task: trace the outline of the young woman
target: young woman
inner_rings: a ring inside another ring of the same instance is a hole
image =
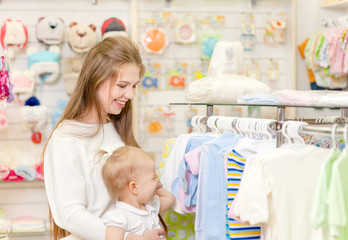
[[[137,146],[132,129],[132,100],[134,96],[136,87],[144,72],[144,66],[141,60],[138,48],[131,40],[125,37],[108,37],[91,49],[85,58],[78,81],[62,116],[50,137],[44,149],[44,162],[45,184],[50,210],[55,224],[54,233],[54,239],[60,239],[66,236],[66,232],[72,233],[85,240],[105,240],[106,228],[101,217],[109,208],[112,204],[101,174],[102,163],[97,158],[96,153],[101,149],[112,153],[116,148],[126,145]],[[126,240],[138,239],[147,240],[158,240],[166,232],[162,229],[156,229],[146,232],[143,236],[128,234]]]

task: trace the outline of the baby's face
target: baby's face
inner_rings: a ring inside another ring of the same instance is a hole
[[[139,175],[140,175],[137,181],[138,188],[139,194],[139,202],[142,204],[146,204],[151,201],[152,201],[156,191],[160,184],[159,180],[155,171],[155,165],[153,160],[150,161],[146,159],[143,163],[143,166],[141,167],[141,171],[139,171]]]

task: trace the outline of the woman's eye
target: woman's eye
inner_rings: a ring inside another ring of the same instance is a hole
[[[123,88],[127,87],[125,86],[127,85],[118,85],[118,87]]]

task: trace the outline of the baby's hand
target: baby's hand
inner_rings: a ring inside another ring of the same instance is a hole
[[[151,230],[147,232],[143,235],[143,240],[166,240],[165,234],[166,234],[164,230],[165,229],[153,229],[155,230]]]
[[[163,185],[159,180],[157,184],[157,189],[158,189],[163,187]]]

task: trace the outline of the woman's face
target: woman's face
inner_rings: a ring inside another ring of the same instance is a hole
[[[137,65],[129,63],[121,66],[118,72],[116,81],[111,81],[114,79],[109,79],[101,83],[97,93],[100,100],[101,106],[102,116],[106,118],[107,114],[117,115],[121,113],[122,109],[124,108],[127,101],[133,99],[136,89],[137,84],[139,83],[139,79],[140,69]]]

